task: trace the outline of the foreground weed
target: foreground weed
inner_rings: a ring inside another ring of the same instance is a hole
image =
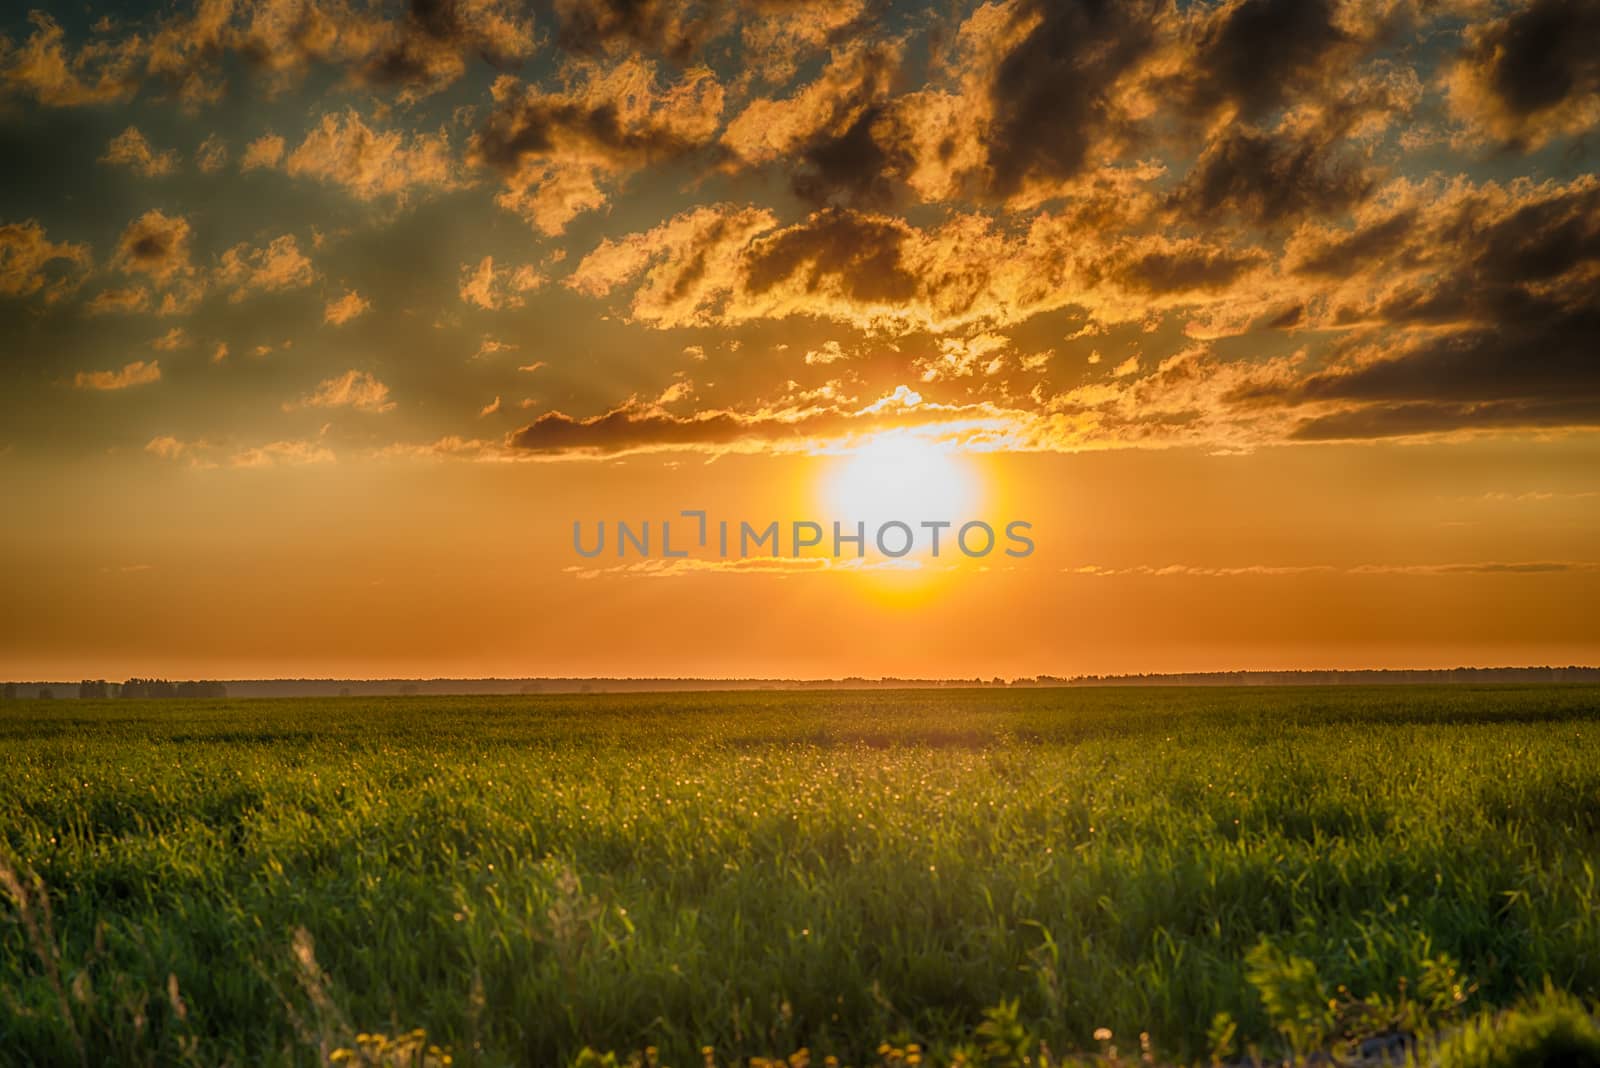
[[[1539,995],[1503,1013],[1484,1012],[1459,1029],[1446,1035],[1431,1051],[1430,1068],[1600,1068],[1600,1023],[1581,1000],[1548,987]]]
[[[0,850],[0,890],[19,924],[43,979],[44,999],[32,1003],[8,984],[3,990],[4,1004],[13,1024],[0,1032],[1,1041],[7,1031],[49,1053],[48,1060],[85,1066],[113,1063],[136,1065],[198,1064],[199,1037],[191,1030],[190,1011],[174,973],[168,972],[163,988],[154,992],[144,988],[137,979],[108,965],[104,926],[96,925],[94,942],[81,960],[67,961],[63,956],[50,894],[38,873]]]

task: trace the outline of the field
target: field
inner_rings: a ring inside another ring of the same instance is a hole
[[[11,702],[0,713],[0,1064],[317,1064],[342,1048],[377,1059],[375,1033],[402,1037],[418,1027],[459,1065],[567,1065],[587,1047],[683,1068],[807,1052],[813,1063],[1018,1062],[1021,1053],[1187,1064],[1340,1048],[1341,1041],[1453,1027],[1544,990],[1600,995],[1600,690],[1588,688],[959,690],[481,698]]]

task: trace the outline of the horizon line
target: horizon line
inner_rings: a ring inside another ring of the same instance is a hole
[[[601,675],[269,676],[222,678],[196,678],[132,675],[129,680],[172,682],[210,682],[232,685],[354,684],[358,685],[405,684],[641,684],[664,683],[679,685],[706,684],[816,687],[830,684],[952,686],[1049,685],[1130,680],[1207,679],[1260,676],[1301,676],[1396,675],[1425,676],[1505,674],[1535,672],[1600,674],[1600,664],[1523,664],[1511,665],[1397,668],[1391,667],[1331,668],[1253,668],[1138,672],[971,676],[869,675],[799,676],[727,675]],[[6,686],[74,686],[86,681],[121,686],[124,680],[81,675],[78,679],[58,678],[0,680]]]

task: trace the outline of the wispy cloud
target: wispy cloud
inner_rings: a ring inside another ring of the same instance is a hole
[[[76,388],[103,391],[114,391],[157,382],[162,376],[158,360],[144,361],[127,362],[121,369],[113,371],[106,370],[79,372],[75,375],[73,383]]]
[[[358,411],[373,413],[391,412],[397,404],[391,400],[389,388],[369,373],[352,369],[339,376],[323,380],[316,389],[300,398],[298,402],[285,404],[285,411],[300,408],[351,408]]]

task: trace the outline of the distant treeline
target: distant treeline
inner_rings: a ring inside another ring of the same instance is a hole
[[[1008,680],[1001,678],[912,679],[908,678],[751,679],[558,677],[533,678],[427,679],[304,679],[238,680],[228,683],[234,697],[565,694],[754,690],[845,690],[1001,687],[1162,686],[1193,685],[1240,686],[1435,684],[1600,683],[1600,667],[1510,667],[1430,670],[1250,671],[1179,674],[1040,676]]]
[[[76,686],[76,696],[81,699],[112,698],[218,698],[227,696],[227,687],[223,682],[211,680],[172,681],[159,679],[131,678],[122,683],[112,683],[105,680],[81,680]],[[71,692],[69,684],[27,684],[5,683],[0,693],[4,699],[28,698],[55,699],[58,688],[63,696]]]
[[[1497,684],[1600,683],[1600,668],[1577,666],[1541,666],[1402,670],[1396,669],[1250,671],[1122,675],[1088,675],[1059,678],[1041,676],[1031,680],[1018,680],[1011,685],[1062,686],[1119,686],[1142,685],[1182,686],[1216,685],[1220,686],[1365,685],[1403,684]]]
[[[245,697],[578,694],[750,690],[844,690],[970,687],[1218,686],[1307,686],[1440,684],[1600,684],[1600,667],[1545,666],[1401,670],[1376,669],[1364,670],[1249,671],[1122,675],[1098,675],[931,679],[852,677],[814,680],[568,677],[449,679],[287,679],[171,682],[166,680],[133,678],[120,684],[88,679],[76,684],[77,697]],[[5,683],[4,698],[48,698],[74,695],[72,683]]]
[[[223,682],[211,680],[183,681],[175,682],[159,679],[130,678],[119,686],[101,681],[91,683],[86,681],[80,685],[80,696],[113,696],[127,698],[219,698],[228,696],[227,687]],[[98,687],[98,692],[84,693],[84,687]]]

